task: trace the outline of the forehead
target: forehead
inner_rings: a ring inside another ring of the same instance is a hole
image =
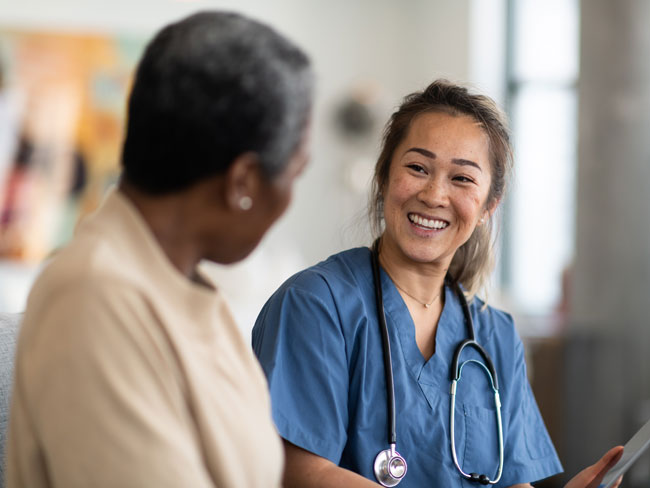
[[[394,156],[401,157],[403,153],[412,147],[421,147],[430,151],[441,157],[460,158],[472,160],[482,165],[489,165],[489,138],[483,127],[473,117],[466,115],[455,115],[444,112],[428,112],[416,116],[411,122],[403,139],[396,149]]]

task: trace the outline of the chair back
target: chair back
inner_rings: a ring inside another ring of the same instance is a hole
[[[7,435],[7,428],[9,417],[10,400],[13,380],[14,359],[15,349],[18,333],[19,325],[22,318],[22,314],[14,314],[0,313],[0,488],[4,488],[5,468],[5,446]]]

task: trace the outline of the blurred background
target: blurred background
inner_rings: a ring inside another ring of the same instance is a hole
[[[516,152],[516,176],[500,214],[499,257],[488,299],[512,313],[527,347],[530,376],[541,410],[569,475],[594,461],[610,446],[624,443],[650,416],[650,329],[646,315],[650,299],[650,191],[650,3],[645,0],[407,0],[400,2],[389,0],[176,0],[25,0],[0,3],[0,312],[22,312],[29,288],[46,258],[69,239],[79,218],[93,210],[117,178],[126,99],[135,63],[149,37],[164,24],[201,9],[220,8],[239,11],[275,26],[306,49],[315,64],[318,80],[310,165],[297,185],[292,206],[249,259],[233,267],[205,265],[228,298],[241,329],[247,337],[264,300],[291,274],[347,247],[370,244],[366,214],[367,192],[385,121],[403,96],[440,77],[467,83],[494,98],[510,116]],[[625,487],[648,486],[650,461],[646,456],[626,478]],[[560,487],[566,476],[560,475],[539,485]]]

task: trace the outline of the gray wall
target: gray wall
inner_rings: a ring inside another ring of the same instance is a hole
[[[566,364],[567,431],[566,468],[569,473],[592,462],[610,446],[624,443],[650,416],[650,325],[647,311],[650,300],[650,125],[650,3],[644,0],[586,0],[581,4],[581,68],[579,88],[579,151],[576,261],[573,274],[572,305]],[[634,473],[626,478],[625,486],[637,487]],[[647,465],[636,472],[647,481]]]

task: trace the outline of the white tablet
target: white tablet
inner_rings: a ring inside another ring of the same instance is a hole
[[[625,444],[623,455],[616,465],[606,474],[598,488],[609,488],[618,478],[625,473],[650,445],[650,420]]]

